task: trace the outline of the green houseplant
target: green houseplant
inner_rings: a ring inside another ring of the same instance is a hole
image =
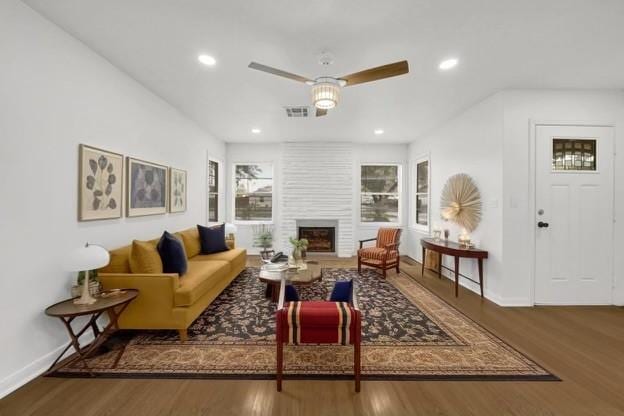
[[[273,229],[271,225],[262,224],[253,227],[254,245],[256,247],[261,247],[262,249],[260,254],[262,258],[266,258],[273,251],[268,249],[272,247],[273,237]]]
[[[296,261],[300,261],[302,258],[303,253],[307,248],[309,243],[307,239],[303,238],[304,239],[296,239],[290,236],[289,240],[293,247],[293,257]]]

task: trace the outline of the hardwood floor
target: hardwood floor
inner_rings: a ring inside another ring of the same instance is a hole
[[[362,393],[354,394],[352,381],[285,381],[283,393],[276,393],[274,381],[73,379],[38,378],[0,401],[0,415],[117,415],[424,415],[624,415],[624,307],[560,307],[502,308],[464,289],[460,289],[460,297],[455,300],[450,280],[440,280],[428,271],[422,278],[419,265],[411,265],[404,262],[400,268],[463,312],[553,372],[564,381],[558,382],[458,382],[438,381],[384,382],[362,381]],[[355,266],[355,260],[321,258],[327,266]]]

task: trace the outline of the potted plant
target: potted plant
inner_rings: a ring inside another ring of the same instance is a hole
[[[306,250],[309,243],[307,239],[296,239],[290,236],[289,240],[290,242],[293,246],[293,257],[295,261],[299,262],[302,260],[303,256],[303,252]]]
[[[272,226],[264,224],[254,226],[253,230],[254,236],[254,246],[263,248],[260,254],[263,259],[267,259],[271,257],[274,251],[268,249],[272,247],[273,234],[273,230]]]
[[[101,288],[100,283],[98,277],[97,270],[92,270],[88,272],[90,277],[89,286],[89,293],[93,296],[99,294]],[[82,286],[84,282],[85,276],[85,271],[79,271],[77,278],[77,285],[72,286],[71,293],[72,297],[80,296],[82,292]]]

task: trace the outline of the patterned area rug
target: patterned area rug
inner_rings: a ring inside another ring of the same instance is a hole
[[[360,276],[355,269],[335,269],[323,269],[323,281],[299,289],[301,299],[326,299],[335,281],[353,278],[358,280],[358,298],[363,317],[362,375],[364,379],[396,380],[401,379],[422,380],[427,379],[476,380],[559,380],[555,376],[480,326],[406,275],[392,275],[384,282],[374,270],[365,269]],[[189,329],[189,340],[181,344],[175,331],[121,332],[107,342],[104,349],[88,361],[94,375],[103,377],[182,378],[211,378],[260,379],[274,378],[275,369],[274,304],[265,297],[265,285],[258,281],[258,268],[246,268],[202,314]],[[291,378],[319,378],[332,379],[352,376],[352,347],[318,346],[285,346],[285,374]],[[80,377],[89,375],[79,362],[57,371],[52,375],[63,377]]]

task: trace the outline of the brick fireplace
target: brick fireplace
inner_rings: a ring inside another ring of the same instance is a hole
[[[306,238],[309,243],[307,251],[311,253],[335,253],[335,227],[298,227],[298,239]]]

